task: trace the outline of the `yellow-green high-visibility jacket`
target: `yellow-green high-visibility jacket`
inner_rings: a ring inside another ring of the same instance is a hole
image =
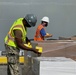
[[[23,18],[20,18],[16,20],[13,24],[5,38],[5,44],[9,45],[10,46],[16,47],[15,40],[15,38],[13,30],[21,30],[22,34],[22,39],[24,43],[26,39],[26,37],[25,39],[27,32],[27,28],[26,31],[22,22]]]

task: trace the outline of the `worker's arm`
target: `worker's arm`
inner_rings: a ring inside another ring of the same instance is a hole
[[[27,43],[32,42],[27,38],[29,37],[25,37],[26,39],[26,43],[29,44]]]
[[[40,53],[36,50],[38,49],[29,48],[25,46],[22,40],[22,32],[19,30],[14,30],[15,40],[16,43],[18,47],[24,50],[32,51],[38,53]]]
[[[40,32],[43,37],[45,38],[52,37],[52,34],[46,33],[43,27]]]

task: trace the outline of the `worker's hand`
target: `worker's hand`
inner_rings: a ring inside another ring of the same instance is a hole
[[[46,35],[49,35],[49,33],[46,33]]]
[[[52,37],[52,34],[46,33],[45,38]]]
[[[46,35],[52,37],[52,34],[46,33]]]
[[[39,51],[37,48],[34,52],[39,56],[41,56],[42,53],[37,51]]]
[[[39,52],[39,49],[34,49],[34,52],[38,54],[42,54],[43,53]]]

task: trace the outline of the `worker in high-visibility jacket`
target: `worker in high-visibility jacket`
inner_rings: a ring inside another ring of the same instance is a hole
[[[45,31],[45,27],[47,27],[49,22],[49,18],[46,16],[41,19],[41,24],[39,24],[36,30],[35,36],[34,37],[34,41],[42,41],[46,39],[44,38],[52,37],[52,34],[50,34]]]
[[[37,17],[35,15],[31,14],[27,14],[24,18],[20,18],[15,21],[7,34],[5,38],[5,40],[4,44],[5,42],[6,54],[8,62],[7,66],[8,64],[8,73],[6,74],[11,75],[20,75],[19,70],[19,55],[20,49],[31,51],[36,52],[34,53],[39,53],[37,49],[30,48],[24,45],[24,43],[27,41],[31,41],[29,39],[25,38],[27,33],[27,28],[34,27],[35,26],[37,21]]]

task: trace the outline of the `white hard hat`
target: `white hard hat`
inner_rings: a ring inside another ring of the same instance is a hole
[[[42,18],[41,21],[44,21],[49,23],[49,18],[45,16],[45,17]]]

